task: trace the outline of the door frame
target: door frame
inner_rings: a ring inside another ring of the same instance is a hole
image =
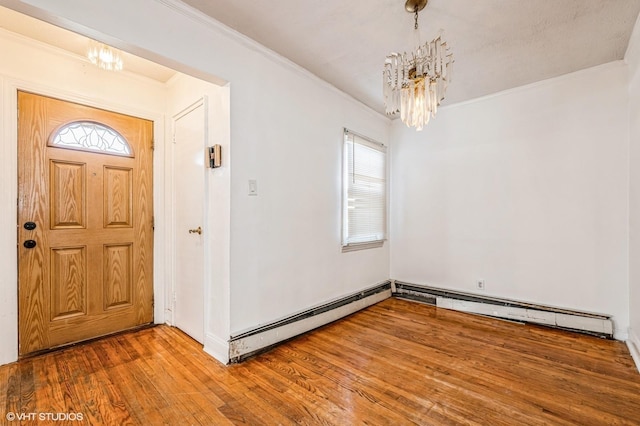
[[[170,198],[169,228],[171,229],[171,243],[168,250],[171,259],[170,284],[170,300],[167,304],[166,322],[175,326],[175,316],[177,281],[176,272],[177,268],[176,243],[176,208],[175,197],[176,193],[175,170],[175,152],[176,148],[175,133],[176,121],[198,108],[202,106],[204,110],[204,124],[203,159],[205,154],[204,150],[206,146],[213,145],[210,138],[209,125],[210,115],[209,117],[208,97],[205,95],[198,98],[187,106],[172,114],[171,119],[171,140],[168,159],[168,175]],[[207,302],[210,290],[208,285],[211,277],[211,262],[207,261],[210,255],[210,232],[206,218],[209,216],[209,179],[207,179],[206,166],[203,172],[204,185],[202,218],[203,236],[203,254],[204,258],[203,273],[203,333],[206,337]]]
[[[152,121],[154,136],[153,167],[153,212],[155,225],[153,249],[154,254],[153,265],[154,323],[160,324],[165,322],[165,308],[167,304],[168,294],[166,282],[167,266],[171,262],[166,248],[170,242],[166,224],[167,189],[164,177],[166,173],[165,120],[163,113],[145,110],[109,101],[98,100],[74,91],[59,89],[46,85],[0,76],[0,95],[1,99],[0,110],[3,143],[0,144],[1,157],[11,161],[10,167],[4,167],[4,176],[0,173],[0,185],[6,186],[5,190],[0,192],[0,196],[4,193],[9,194],[10,205],[16,206],[6,217],[9,224],[17,226],[18,175],[18,127],[17,94],[19,90],[36,93],[42,95],[134,116]],[[0,286],[0,300],[13,300],[13,308],[0,315],[4,330],[0,332],[0,339],[9,346],[5,357],[11,352],[11,358],[5,360],[0,353],[0,365],[17,360],[19,340],[18,329],[19,320],[18,269],[17,247],[18,243],[18,234],[16,229],[11,234],[12,248],[5,257],[0,256],[0,269],[6,276],[7,282],[15,284],[5,289]]]

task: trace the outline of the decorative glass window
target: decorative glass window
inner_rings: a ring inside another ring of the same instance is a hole
[[[124,137],[117,131],[103,124],[90,121],[76,121],[64,125],[57,130],[51,140],[50,145],[57,147],[97,152],[105,154],[133,157],[132,149]]]

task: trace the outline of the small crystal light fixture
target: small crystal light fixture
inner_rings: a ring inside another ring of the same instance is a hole
[[[402,121],[409,127],[415,127],[419,131],[429,122],[430,118],[435,116],[438,107],[443,99],[451,77],[453,57],[446,43],[442,39],[441,34],[431,41],[421,45],[419,36],[418,23],[418,14],[427,4],[428,0],[407,0],[405,4],[406,11],[415,14],[414,34],[417,46],[410,56],[406,53],[400,54],[394,52],[387,56],[384,64],[383,75],[383,91],[386,115],[391,115],[399,113]]]
[[[121,71],[123,68],[123,62],[121,56],[120,51],[107,45],[91,40],[89,44],[89,47],[87,55],[88,59],[95,65],[102,69],[112,71]]]

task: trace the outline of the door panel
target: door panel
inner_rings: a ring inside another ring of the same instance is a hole
[[[204,213],[203,197],[204,193],[204,172],[205,122],[204,108],[202,104],[175,119],[174,189],[175,197],[176,269],[174,319],[175,325],[200,343],[204,343],[204,234],[188,231],[202,228]]]
[[[19,119],[18,126],[19,149],[18,168],[19,176],[18,225],[20,241],[33,240],[36,245],[32,249],[19,244],[19,299],[20,355],[26,354],[127,329],[152,322],[152,261],[152,125],[150,121],[24,92],[18,92]],[[35,222],[36,229],[25,229],[24,222]],[[121,147],[130,144],[130,151]]]
[[[50,205],[51,229],[86,228],[86,168],[84,163],[74,163],[59,161],[51,161],[50,174]]]
[[[104,309],[107,310],[132,304],[133,285],[132,281],[133,269],[133,261],[132,244],[124,245],[105,245],[104,250]]]
[[[122,168],[104,167],[104,201],[105,209],[104,228],[123,227],[132,227],[133,185],[133,170],[129,168]]]
[[[87,268],[86,255],[86,246],[51,250],[51,321],[54,321],[87,314],[86,303],[87,286],[86,273]]]

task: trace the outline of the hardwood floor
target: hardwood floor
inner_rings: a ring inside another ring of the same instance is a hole
[[[162,326],[116,336],[21,361],[0,368],[0,422],[7,424],[47,424],[39,420],[47,413],[79,413],[83,421],[51,422],[55,424],[92,425],[286,424],[383,425],[387,424],[578,425],[640,424],[640,377],[624,343],[531,326],[509,323],[390,298],[359,313],[305,335],[237,365],[223,366],[204,353],[198,344],[174,328]],[[5,415],[14,413],[24,416],[35,412],[34,420],[7,422]]]

